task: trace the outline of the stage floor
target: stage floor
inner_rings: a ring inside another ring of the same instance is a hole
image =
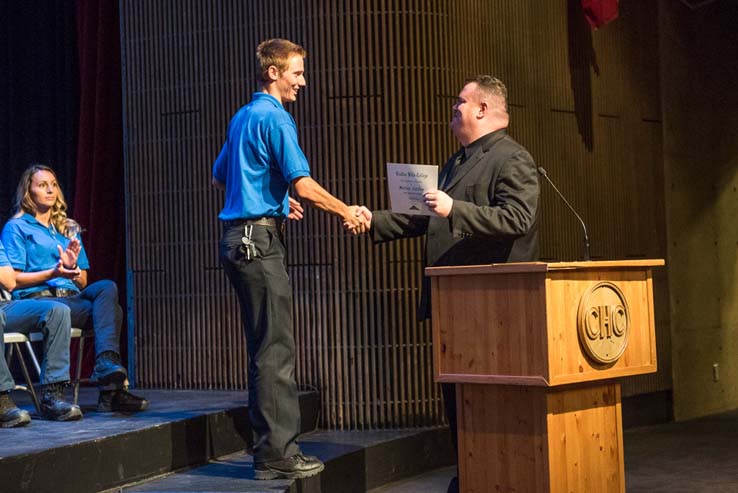
[[[143,493],[166,492],[172,493],[237,492],[256,493],[275,492],[365,492],[385,482],[405,469],[418,468],[422,469],[436,459],[427,460],[429,452],[423,452],[424,445],[418,441],[420,435],[437,430],[404,429],[400,430],[356,431],[315,431],[302,436],[299,442],[303,453],[318,456],[326,465],[325,471],[318,476],[302,480],[299,488],[295,488],[294,481],[286,480],[261,481],[253,479],[253,457],[246,453],[237,453],[211,460],[206,465],[122,488],[122,493]],[[448,443],[449,436],[443,432],[441,442]],[[444,462],[449,462],[452,458],[448,456]]]
[[[253,479],[253,459],[247,452],[252,441],[246,392],[171,390],[134,390],[151,401],[149,409],[136,414],[96,413],[97,388],[81,388],[80,401],[85,418],[75,422],[55,422],[34,418],[28,427],[0,430],[0,475],[3,479],[2,493],[49,491],[77,493],[108,491],[144,492],[165,491],[323,492],[359,493],[381,485],[453,463],[448,429],[444,427],[417,429],[360,431],[312,431],[317,421],[319,402],[316,392],[300,392],[300,405],[304,433],[299,440],[304,453],[319,456],[326,464],[326,470],[317,477],[299,481],[257,481]],[[22,392],[14,392],[13,397],[20,406],[34,413],[30,398]]]
[[[688,421],[627,429],[624,433],[624,444],[626,487],[627,493],[738,493],[738,409],[730,412]],[[450,478],[455,474],[455,468],[448,467],[430,471],[422,475],[372,489],[369,493],[445,493]]]
[[[266,491],[298,491],[292,481],[254,481],[252,457],[243,451],[250,433],[247,425],[245,392],[145,390],[135,391],[152,400],[150,410],[134,415],[94,413],[97,396],[96,388],[83,388],[80,400],[86,418],[79,422],[59,423],[36,419],[27,427],[0,431],[0,473],[11,480],[3,484],[2,493],[18,491],[46,491],[33,487],[33,481],[52,477],[58,487],[55,491],[193,492]],[[326,462],[326,472],[300,485],[299,491],[369,491],[373,493],[395,493],[444,492],[455,468],[447,466],[452,458],[442,448],[450,442],[446,429],[339,432],[316,431],[303,436],[301,443],[305,453],[317,455]],[[730,412],[690,421],[627,429],[624,435],[627,492],[738,492],[738,410]],[[106,468],[98,476],[114,482],[98,487],[73,485],[76,475]],[[25,409],[32,410],[31,401],[16,391],[14,397]],[[81,473],[74,472],[75,465],[81,466]],[[151,463],[159,468],[152,472]]]
[[[82,420],[63,423],[39,419],[29,395],[25,392],[13,391],[12,396],[17,405],[29,411],[32,416],[32,423],[26,427],[3,430],[3,436],[8,437],[12,434],[13,440],[4,440],[0,448],[0,458],[32,453],[126,433],[139,431],[174,421],[182,420],[228,409],[247,406],[246,392],[223,391],[157,390],[131,390],[136,394],[147,398],[150,402],[150,407],[145,411],[133,414],[109,413],[99,413],[95,411],[99,391],[94,387],[80,387],[79,403],[84,415]],[[66,393],[71,402],[71,389]]]

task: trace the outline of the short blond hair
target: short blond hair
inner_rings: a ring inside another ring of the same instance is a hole
[[[289,65],[289,61],[292,56],[298,55],[304,58],[307,56],[307,51],[301,46],[291,41],[284,39],[274,38],[262,42],[257,46],[256,54],[258,65],[259,81],[264,84],[269,82],[268,70],[270,66],[275,66],[281,73],[288,69]]]

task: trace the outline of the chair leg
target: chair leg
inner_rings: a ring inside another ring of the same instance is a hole
[[[18,359],[21,367],[22,372],[28,387],[27,389],[31,395],[31,397],[38,413],[40,414],[41,412],[39,401],[37,396],[24,359],[21,354]]]
[[[25,343],[28,353],[40,378],[41,374],[41,371],[39,363],[37,358],[33,350],[33,348],[31,342],[27,340]]]
[[[83,356],[84,346],[84,337],[80,337],[79,339],[77,359],[77,365],[75,373],[75,378],[73,388],[73,404],[76,405],[78,404],[79,387],[81,378],[81,372]]]
[[[14,350],[15,344],[13,343],[9,343],[5,345],[7,346],[5,355],[6,365],[10,368],[14,354]]]

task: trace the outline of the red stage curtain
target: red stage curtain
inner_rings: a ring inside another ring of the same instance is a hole
[[[587,20],[594,29],[598,28],[605,24],[614,20],[618,17],[618,0],[582,0],[581,2],[584,13]]]
[[[121,65],[118,1],[77,0],[76,8],[79,62],[80,99],[74,209],[74,218],[84,227],[83,240],[92,266],[88,274],[90,280],[111,279],[116,281],[119,287],[121,304],[125,307],[126,268],[125,252],[124,170],[123,166]],[[84,374],[88,374],[91,369],[93,347],[90,354],[85,356]],[[124,322],[120,346],[125,350],[127,330]]]

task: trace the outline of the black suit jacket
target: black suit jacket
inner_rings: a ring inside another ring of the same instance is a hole
[[[537,168],[530,154],[502,129],[482,137],[482,145],[455,172],[447,185],[446,176],[459,158],[465,152],[463,148],[450,157],[439,176],[439,187],[454,200],[451,215],[447,218],[435,216],[412,216],[382,211],[374,212],[370,234],[376,243],[426,234],[425,260],[426,266],[471,265],[538,260],[538,248],[539,186]],[[419,318],[430,318],[430,293],[428,279],[424,279]]]

